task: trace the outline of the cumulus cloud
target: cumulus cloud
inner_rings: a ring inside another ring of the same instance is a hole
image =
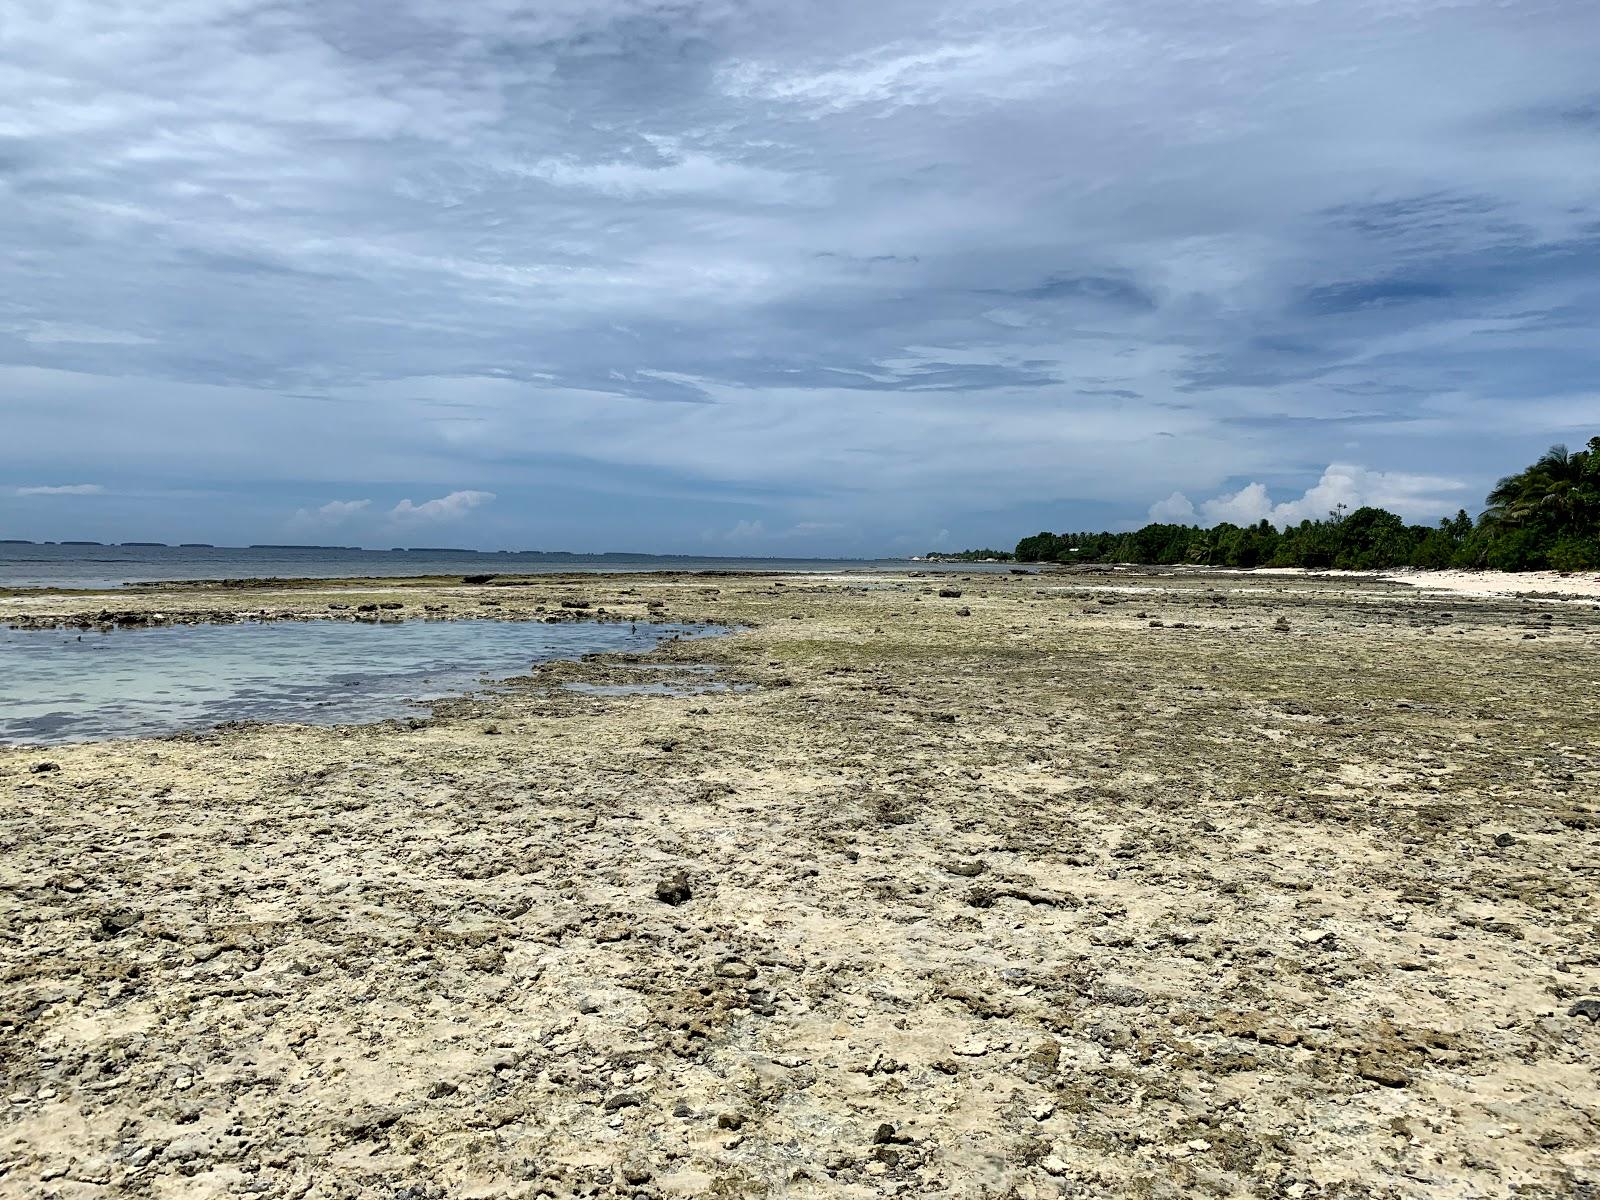
[[[474,490],[458,490],[441,497],[415,505],[409,498],[401,500],[389,513],[392,519],[405,521],[439,522],[459,519],[474,509],[495,500],[496,496],[493,492]]]
[[[15,493],[20,496],[71,495],[102,495],[106,490],[102,485],[89,483],[82,484],[20,486],[15,489]]]
[[[1193,504],[1186,495],[1179,491],[1174,491],[1166,498],[1150,505],[1147,514],[1151,522],[1178,524],[1193,524],[1197,519],[1197,513]]]
[[[1152,521],[1209,526],[1225,522],[1240,525],[1254,524],[1264,519],[1280,527],[1328,517],[1332,513],[1367,506],[1384,508],[1412,519],[1426,519],[1458,505],[1465,483],[1448,478],[1399,472],[1375,471],[1349,464],[1330,464],[1316,483],[1298,497],[1274,504],[1265,485],[1254,481],[1234,491],[1204,501],[1197,507],[1180,491],[1150,506],[1148,514]]]

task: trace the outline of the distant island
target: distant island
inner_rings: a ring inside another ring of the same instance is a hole
[[[1429,568],[1578,571],[1600,568],[1600,436],[1577,453],[1557,444],[1532,465],[1499,481],[1487,496],[1487,506],[1475,522],[1464,509],[1432,526],[1410,524],[1386,509],[1366,506],[1347,512],[1340,507],[1319,520],[1306,520],[1280,531],[1267,520],[1243,527],[1225,522],[1208,528],[1154,522],[1132,532],[1041,533],[1019,540],[1014,554],[1019,562],[1178,564],[1242,568],[1275,567],[1352,569]]]
[[[151,541],[127,541],[118,544],[122,547],[135,548],[170,548],[167,543]]]

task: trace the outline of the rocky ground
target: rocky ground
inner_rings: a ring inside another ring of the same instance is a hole
[[[750,691],[665,696],[573,692],[561,684],[669,677],[627,661],[552,665],[497,695],[442,704],[433,720],[347,728],[241,727],[182,737],[0,752],[0,1194],[18,1197],[1059,1197],[1588,1197],[1600,1191],[1600,607],[1567,601],[1445,597],[1368,579],[1090,575],[571,578],[473,587],[434,582],[156,590],[84,599],[0,597],[0,618],[173,619],[365,615],[709,617],[750,626],[731,638],[666,646],[651,663],[709,664]]]

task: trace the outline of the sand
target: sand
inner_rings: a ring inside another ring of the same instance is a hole
[[[1386,577],[1420,588],[1470,595],[1556,599],[1600,600],[1600,573],[1540,571],[1520,572],[1474,571],[1419,571],[1390,572]]]
[[[1385,580],[1151,575],[1147,591],[1114,595],[1058,578],[926,576],[538,578],[518,587],[372,586],[413,613],[543,618],[578,596],[613,615],[745,622],[732,638],[666,646],[647,663],[715,668],[750,691],[678,696],[576,693],[561,686],[674,677],[616,659],[548,666],[499,694],[441,704],[434,719],[340,728],[244,726],[188,737],[0,751],[0,1061],[5,1073],[0,1192],[9,1197],[878,1197],[1578,1197],[1600,1180],[1600,984],[1600,688],[1600,610],[1582,605],[1439,593]],[[7,620],[143,609],[173,620],[345,615],[361,584],[265,590],[183,589],[0,605]]]

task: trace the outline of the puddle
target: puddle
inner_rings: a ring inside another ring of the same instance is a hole
[[[587,622],[553,624],[486,620],[416,621],[385,623],[325,621],[182,626],[90,632],[71,630],[0,630],[0,744],[59,743],[163,734],[239,721],[343,724],[426,714],[428,701],[468,693],[546,662],[605,652],[647,652],[666,639],[709,636],[730,632],[725,627]]]

